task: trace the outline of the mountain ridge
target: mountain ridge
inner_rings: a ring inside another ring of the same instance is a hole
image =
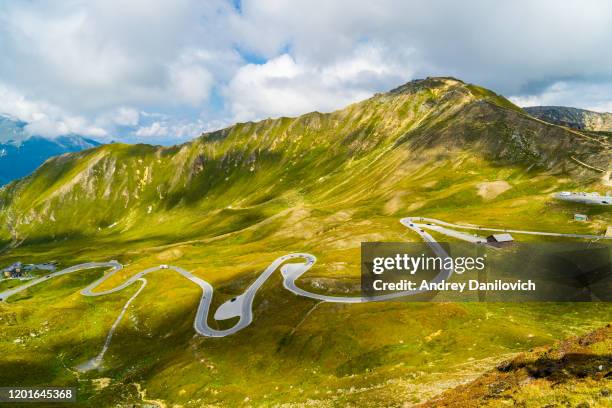
[[[171,147],[113,144],[49,159],[29,178],[11,184],[0,190],[0,207],[8,225],[14,225],[20,236],[29,236],[33,233],[54,236],[70,233],[69,220],[79,213],[89,235],[118,222],[126,230],[137,228],[138,220],[152,213],[169,215],[197,209],[218,211],[239,201],[242,206],[274,200],[290,207],[292,196],[316,196],[323,202],[339,200],[336,194],[344,189],[346,195],[372,200],[388,193],[374,184],[369,190],[360,188],[358,178],[377,174],[390,185],[402,182],[402,174],[424,163],[450,161],[461,152],[488,162],[524,168],[538,168],[540,172],[572,173],[575,177],[596,182],[600,176],[577,164],[571,157],[578,158],[592,166],[610,166],[609,153],[591,140],[558,127],[537,121],[504,98],[486,89],[451,78],[441,77],[414,81],[330,113],[313,112],[294,118],[267,119],[262,121],[241,123],[213,132],[208,132],[189,142]]]
[[[580,130],[603,132],[612,132],[612,113],[602,112],[597,112],[578,108],[562,106],[533,106],[531,107],[525,107],[524,110],[533,116],[548,122]]]

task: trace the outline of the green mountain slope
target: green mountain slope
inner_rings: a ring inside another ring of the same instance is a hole
[[[582,158],[591,166],[608,168],[610,156],[602,144],[587,137],[535,121],[503,98],[481,88],[447,78],[434,78],[410,83],[394,90],[329,114],[312,113],[296,118],[285,118],[240,124],[201,137],[189,143],[169,148],[140,145],[115,144],[53,159],[43,165],[33,176],[4,188],[0,193],[4,240],[43,240],[76,235],[94,236],[107,231],[111,224],[116,230],[145,232],[151,221],[172,222],[178,231],[197,222],[196,215],[215,211],[227,213],[225,225],[214,228],[217,233],[243,227],[269,216],[264,212],[290,208],[295,199],[319,203],[350,201],[351,208],[362,202],[379,202],[400,183],[409,169],[453,159],[463,152],[496,165],[512,165],[547,172],[570,172],[579,180],[594,178],[588,171],[578,168],[572,157]],[[191,230],[185,234],[208,233]],[[73,223],[75,217],[81,221],[78,226]],[[249,211],[257,205],[261,211]]]
[[[61,267],[88,261],[116,259],[127,266],[100,288],[112,287],[148,267],[165,263],[181,266],[215,286],[212,309],[241,292],[277,257],[292,252],[309,252],[318,260],[298,284],[305,289],[330,294],[350,294],[359,289],[359,248],[362,241],[416,241],[420,238],[398,223],[402,216],[420,216],[499,227],[565,232],[602,232],[610,221],[610,209],[554,201],[550,194],[558,190],[605,191],[612,160],[605,140],[540,121],[491,91],[450,78],[430,78],[410,83],[337,111],[238,124],[175,147],[111,144],[49,160],[32,175],[0,189],[0,268],[18,260],[28,263],[56,260]],[[566,304],[453,304],[386,302],[352,305],[324,303],[288,294],[275,274],[255,296],[253,324],[234,335],[219,339],[194,336],[193,319],[201,294],[197,287],[168,270],[146,276],[149,283],[132,305],[113,338],[102,371],[76,375],[73,368],[96,355],[120,309],[136,288],[100,298],[83,297],[77,292],[102,273],[95,271],[55,279],[33,288],[8,303],[0,303],[0,384],[52,384],[78,386],[81,406],[103,407],[157,400],[186,407],[269,405],[291,403],[327,406],[397,406],[424,401],[446,389],[470,379],[511,354],[604,325],[610,319],[610,306],[604,303]],[[590,223],[573,222],[574,211],[589,214]],[[234,322],[209,322],[223,329]]]

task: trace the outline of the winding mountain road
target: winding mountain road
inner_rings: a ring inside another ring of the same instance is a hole
[[[455,224],[432,218],[418,217],[410,217],[408,218],[403,218],[400,222],[405,225],[408,223],[413,222],[421,228],[433,230],[449,236],[465,240],[469,242],[486,242],[486,238],[480,237],[469,239],[470,235],[442,227],[445,227],[473,230],[485,231],[531,235],[547,236],[596,240],[600,239],[607,240],[612,240],[612,237],[602,235],[582,234],[574,234],[534,231],[507,229],[493,228],[478,226]],[[416,221],[425,222],[425,224],[416,224]],[[459,235],[468,235],[464,239]],[[451,230],[456,234],[449,233]]]
[[[296,281],[315,264],[316,256],[306,253],[294,253],[279,257],[272,262],[242,294],[220,305],[214,315],[215,320],[223,320],[239,317],[238,322],[231,328],[220,330],[211,328],[208,323],[214,289],[208,282],[177,266],[162,265],[146,269],[132,276],[121,284],[113,288],[98,292],[94,290],[124,267],[115,260],[107,262],[91,262],[73,266],[32,280],[21,286],[0,293],[0,301],[5,301],[12,296],[34,286],[54,278],[84,270],[98,268],[110,268],[110,271],[80,291],[83,296],[101,296],[121,291],[137,281],[141,281],[141,287],[127,302],[109,332],[101,353],[88,363],[82,365],[84,369],[91,369],[99,365],[109,345],[113,334],[130,304],[138,295],[146,285],[145,276],[159,270],[173,270],[201,288],[202,294],[194,321],[194,329],[200,335],[210,337],[224,337],[235,333],[250,325],[253,319],[253,301],[258,290],[279,267],[283,278],[283,287],[296,295],[327,302],[344,303],[357,303],[388,300],[419,294],[421,290],[406,291],[371,297],[355,297],[333,296],[310,292],[297,286]],[[576,238],[594,239],[611,238],[594,235],[568,234],[489,228],[454,224],[431,218],[417,218],[409,217],[399,220],[402,224],[419,235],[439,258],[445,259],[449,256],[444,249],[425,229],[435,231],[442,234],[474,243],[487,242],[484,238],[457,231],[453,228],[474,230]],[[453,273],[453,269],[443,269],[431,282],[447,281]],[[293,260],[303,260],[297,263]]]
[[[272,262],[242,294],[220,305],[215,314],[215,320],[224,320],[239,316],[239,320],[233,327],[223,330],[214,329],[208,325],[208,320],[214,289],[208,282],[177,266],[162,265],[146,269],[132,276],[121,284],[113,288],[102,291],[93,291],[124,267],[118,262],[114,260],[107,262],[91,262],[73,266],[31,281],[24,285],[0,293],[0,300],[4,301],[14,295],[34,286],[56,277],[88,269],[101,268],[111,268],[110,271],[80,291],[83,296],[102,296],[121,291],[151,273],[161,270],[173,270],[197,285],[202,289],[202,294],[194,322],[194,329],[200,335],[210,337],[223,337],[233,334],[250,325],[253,319],[252,305],[257,291],[279,267],[283,278],[283,287],[297,295],[322,301],[340,303],[357,303],[386,300],[423,293],[419,290],[399,292],[375,297],[349,297],[331,296],[310,292],[300,288],[296,284],[296,280],[312,267],[316,261],[316,256],[306,253],[294,253],[279,257]],[[416,224],[406,223],[405,225],[421,236],[434,252],[438,256],[445,259],[449,256],[430,234],[419,228]],[[452,270],[444,269],[431,281],[436,282],[447,280],[452,274]],[[306,262],[294,263],[287,263],[300,258]]]

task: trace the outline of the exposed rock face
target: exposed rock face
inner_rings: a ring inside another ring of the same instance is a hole
[[[534,106],[523,109],[531,115],[547,122],[581,130],[594,131],[601,131],[612,132],[612,113],[601,113],[577,108],[557,106]]]

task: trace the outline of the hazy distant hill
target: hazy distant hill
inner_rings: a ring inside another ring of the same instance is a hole
[[[536,106],[524,108],[530,115],[550,123],[561,125],[581,130],[596,131],[612,131],[612,113],[601,113],[577,108],[558,106]]]
[[[68,135],[55,138],[45,138],[38,136],[29,137],[24,130],[27,123],[0,115],[0,185],[3,185],[15,179],[23,177],[31,173],[46,160],[51,157],[65,153],[74,152],[101,145],[97,142],[77,135]]]

